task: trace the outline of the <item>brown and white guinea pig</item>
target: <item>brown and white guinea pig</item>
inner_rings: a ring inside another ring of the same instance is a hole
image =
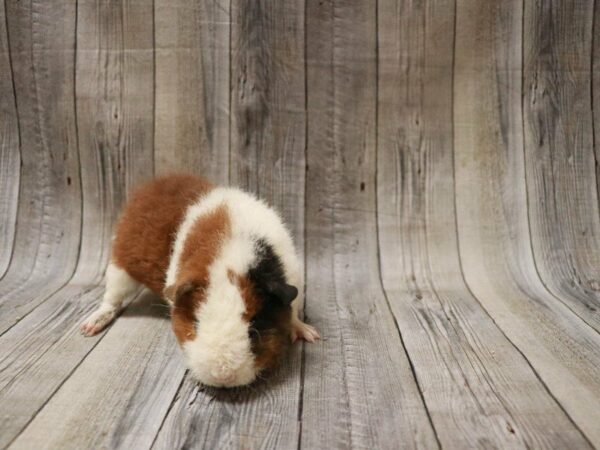
[[[230,387],[250,384],[262,370],[273,367],[290,343],[300,337],[312,342],[320,337],[316,329],[302,322],[298,316],[302,285],[301,267],[290,234],[275,211],[253,196],[236,188],[216,187],[201,178],[189,175],[172,175],[153,180],[135,191],[126,206],[117,225],[113,242],[111,260],[106,272],[106,290],[101,305],[81,326],[82,333],[88,336],[98,333],[116,317],[125,299],[143,285],[162,296],[170,305],[173,329],[192,375],[203,384],[220,387]]]

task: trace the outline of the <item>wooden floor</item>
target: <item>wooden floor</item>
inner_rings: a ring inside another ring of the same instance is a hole
[[[119,0],[3,0],[0,9],[0,448],[25,449],[153,448],[378,449],[415,448],[600,448],[600,214],[598,198],[600,112],[600,5],[585,0],[423,0],[277,0]],[[316,344],[297,344],[276,374],[245,391],[201,391],[186,373],[169,323],[167,307],[143,291],[112,327],[94,339],[78,334],[79,323],[100,301],[113,223],[128,192],[142,181],[173,170],[193,171],[255,192],[282,212],[306,261],[306,320],[320,329],[323,339]]]

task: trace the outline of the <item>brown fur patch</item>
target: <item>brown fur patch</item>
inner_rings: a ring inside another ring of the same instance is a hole
[[[229,272],[230,280],[237,284],[237,285],[246,308],[243,318],[246,322],[250,322],[251,318],[257,313],[260,305],[260,300],[256,294],[253,284],[248,278],[248,277],[235,274],[230,270]]]
[[[208,182],[198,177],[190,175],[170,175],[153,180],[142,186],[134,192],[125,207],[115,230],[115,237],[112,248],[112,260],[133,278],[162,296],[166,272],[168,267],[172,243],[179,225],[182,221],[188,206],[214,187]]]
[[[180,344],[183,344],[185,341],[194,339],[196,335],[195,318],[195,312],[198,305],[200,304],[204,297],[203,289],[201,287],[198,292],[190,292],[177,299],[176,303],[172,308],[171,321],[172,319],[172,328],[177,339]]]
[[[264,369],[271,369],[275,366],[289,347],[290,340],[291,326],[286,326],[291,323],[291,310],[286,310],[282,309],[276,318],[273,329],[260,331],[260,336],[253,335],[253,351],[256,355],[256,365]],[[253,283],[248,277],[235,274],[230,270],[228,273],[230,280],[234,279],[239,289],[246,307],[243,319],[249,324],[262,306],[262,301],[257,294]]]
[[[172,314],[172,323],[173,329],[180,343],[195,338],[195,312],[205,298],[205,291],[209,283],[209,268],[217,256],[224,242],[231,233],[231,225],[228,210],[224,205],[199,218],[194,224],[185,240],[179,266],[176,285],[181,286],[190,284],[194,287],[176,298]]]
[[[276,366],[290,346],[289,341],[290,343],[289,333],[283,335],[278,333],[274,334],[262,334],[260,338],[260,342],[255,350],[256,354],[255,364],[262,369],[271,369]]]

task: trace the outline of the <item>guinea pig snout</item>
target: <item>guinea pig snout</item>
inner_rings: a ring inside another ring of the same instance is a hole
[[[188,345],[186,349],[187,364],[193,377],[198,381],[203,384],[216,387],[232,387],[246,385],[254,381],[257,372],[252,355],[243,353],[236,352],[232,353],[222,349],[214,348],[208,349],[202,346]]]
[[[255,380],[255,371],[250,367],[245,366],[247,365],[238,366],[234,368],[228,364],[210,363],[205,363],[204,367],[198,369],[193,372],[197,379],[204,384],[217,387],[232,387],[246,385]]]
[[[225,386],[232,384],[236,378],[235,372],[229,368],[225,367],[217,368],[211,370],[211,375],[215,382],[215,384],[219,384]]]

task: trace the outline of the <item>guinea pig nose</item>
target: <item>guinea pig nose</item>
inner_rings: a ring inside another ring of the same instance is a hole
[[[235,374],[232,372],[230,372],[222,378],[222,382],[227,384],[232,383],[235,379]]]
[[[235,375],[234,371],[228,369],[222,368],[223,369],[213,371],[212,374],[215,380],[221,384],[227,384],[232,383],[235,379]]]

